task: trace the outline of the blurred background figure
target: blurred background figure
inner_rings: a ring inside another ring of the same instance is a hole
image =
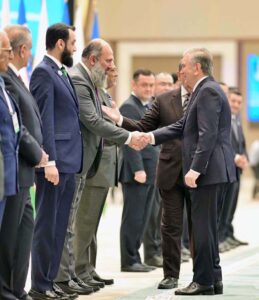
[[[240,116],[240,112],[243,100],[240,92],[237,87],[228,88],[226,84],[220,82],[220,85],[223,90],[228,98],[232,116],[231,127],[231,142],[234,154],[234,159],[236,168],[237,178],[237,182],[229,183],[228,186],[225,198],[223,202],[222,210],[220,218],[219,229],[219,250],[221,253],[229,250],[241,245],[248,245],[248,243],[239,240],[235,237],[234,232],[233,221],[235,213],[237,207],[239,191],[240,187],[240,181],[243,170],[248,166],[248,157],[246,149],[246,143],[244,135]]]
[[[120,150],[120,170],[119,179],[122,184],[123,198],[124,202],[122,215],[120,236],[121,250],[121,272],[149,272],[155,268],[142,263],[139,251],[147,224],[150,218],[151,211],[155,200],[157,190],[154,184],[155,180],[156,168],[159,153],[159,149],[150,145],[140,151],[133,150],[127,146],[123,146]],[[132,92],[129,98],[123,104],[120,109],[122,115],[135,120],[140,120],[145,114],[154,92],[155,80],[154,74],[149,70],[139,69],[134,72],[132,82]]]
[[[253,198],[257,198],[259,191],[259,140],[255,140],[251,145],[251,147],[249,153],[249,161],[251,168],[252,168],[255,180],[252,193]]]

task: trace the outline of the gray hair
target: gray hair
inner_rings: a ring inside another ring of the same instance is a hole
[[[11,44],[13,51],[16,51],[20,46],[25,44],[28,43],[29,39],[29,37],[31,34],[30,30],[25,26],[24,25],[20,25],[16,24],[18,25],[9,25],[4,28],[4,30],[7,34]]]
[[[84,49],[82,53],[82,57],[88,59],[92,55],[94,55],[98,60],[102,53],[102,50],[104,46],[107,42],[101,39],[92,39]]]
[[[184,55],[187,54],[191,55],[191,60],[194,64],[198,63],[201,65],[201,69],[204,75],[207,75],[212,76],[213,72],[213,57],[211,53],[205,48],[192,48],[194,49],[190,49],[185,52]]]

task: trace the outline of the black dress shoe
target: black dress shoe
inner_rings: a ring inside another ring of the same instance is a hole
[[[187,295],[185,296],[194,295],[214,295],[214,286],[212,285],[204,286],[206,285],[201,285],[195,282],[192,282],[190,285],[184,288],[176,290],[175,293],[175,295]]]
[[[222,281],[219,281],[215,283],[214,286],[214,291],[215,295],[222,294],[223,294],[223,285]]]
[[[145,261],[146,264],[150,266],[159,267],[163,267],[163,258],[160,256],[156,255],[146,260]]]
[[[72,280],[68,280],[70,281],[60,282],[56,283],[60,288],[68,294],[72,294],[75,293],[79,295],[88,295],[94,292],[92,288],[88,286],[89,287],[82,287],[78,285],[78,283]]]
[[[93,275],[93,279],[96,281],[104,283],[106,285],[110,285],[114,284],[114,279],[105,279],[101,277],[97,274],[95,275]]]
[[[234,237],[231,238],[239,245],[237,246],[247,245],[250,243],[242,241],[241,241]]]
[[[103,282],[97,281],[93,279],[88,279],[90,280],[84,280],[84,284],[85,283],[90,286],[92,287],[96,287],[103,288],[105,287],[105,284]]]
[[[48,290],[43,292],[39,292],[32,289],[29,292],[29,296],[30,296],[35,300],[49,300],[58,299],[63,300],[67,300],[70,298],[61,297],[61,296],[56,294],[53,290]]]
[[[69,299],[74,299],[78,298],[78,294],[74,292],[71,291],[65,292],[58,284],[54,283],[53,285],[53,289],[57,295],[59,295],[63,297],[67,297]]]
[[[170,276],[166,277],[159,283],[157,288],[160,289],[172,289],[178,287],[178,279],[173,277],[168,277]]]
[[[132,265],[121,267],[121,272],[149,272],[155,269],[153,267],[138,263],[135,263]]]
[[[81,287],[87,289],[91,288],[94,291],[92,292],[96,292],[100,290],[100,287],[96,286],[89,286],[88,284],[78,277],[74,278],[73,277],[73,281],[74,281]]]
[[[27,294],[23,295],[22,297],[18,297],[19,299],[24,300],[33,300],[33,298]]]

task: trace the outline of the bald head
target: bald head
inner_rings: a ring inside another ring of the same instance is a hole
[[[101,39],[92,39],[88,44],[83,51],[82,56],[82,61],[87,67],[90,70],[92,79],[96,86],[103,87],[106,77],[107,73],[114,67],[114,59],[113,52],[111,47],[105,40]]]

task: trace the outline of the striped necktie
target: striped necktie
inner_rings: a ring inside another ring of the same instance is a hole
[[[188,93],[184,95],[185,99],[183,103],[183,114],[185,114],[189,103],[190,98],[190,94]]]

